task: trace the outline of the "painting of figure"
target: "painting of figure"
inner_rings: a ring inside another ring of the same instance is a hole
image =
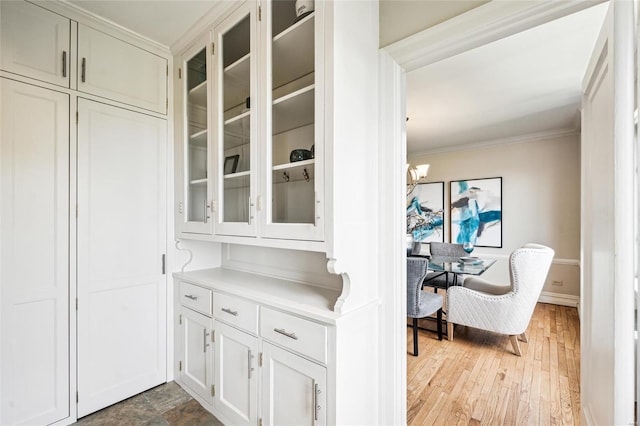
[[[471,242],[474,246],[483,247],[502,247],[502,177],[454,181],[450,182],[451,243],[460,243]]]
[[[412,234],[414,241],[421,242],[444,242],[444,182],[434,182],[430,183],[418,184],[407,197],[407,234]]]

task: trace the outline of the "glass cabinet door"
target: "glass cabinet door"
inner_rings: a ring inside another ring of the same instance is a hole
[[[268,102],[266,114],[266,157],[267,161],[266,186],[266,221],[263,233],[265,237],[311,240],[323,240],[322,208],[323,168],[323,124],[318,119],[324,112],[321,93],[323,71],[317,66],[319,55],[323,50],[321,37],[316,37],[316,27],[323,28],[318,19],[322,11],[308,11],[297,16],[294,0],[268,2],[266,33],[266,61],[268,65],[266,95]],[[317,8],[322,8],[322,2],[315,2]]]
[[[210,217],[209,153],[210,145],[208,130],[209,92],[207,58],[207,40],[204,40],[185,54],[180,73],[183,84],[184,95],[184,110],[183,131],[185,140],[183,153],[184,181],[183,192],[184,198],[180,205],[179,212],[183,216],[182,232],[211,234],[213,229]]]
[[[217,220],[216,233],[227,235],[256,235],[255,176],[256,136],[256,101],[254,85],[256,79],[257,56],[255,52],[256,33],[255,2],[247,2],[217,28],[214,39],[215,46],[216,104],[215,113],[217,142],[216,163],[218,179],[216,188],[217,210],[216,214]]]

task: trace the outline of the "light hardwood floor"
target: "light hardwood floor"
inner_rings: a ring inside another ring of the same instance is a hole
[[[413,345],[411,329],[407,328],[407,389],[408,425],[418,425],[495,424],[516,425],[579,424],[579,367],[580,353],[578,312],[575,308],[538,303],[527,331],[528,343],[521,342],[522,357],[514,356],[508,337],[456,325],[454,342],[438,341],[435,333],[420,331],[419,336],[419,357],[412,356]]]

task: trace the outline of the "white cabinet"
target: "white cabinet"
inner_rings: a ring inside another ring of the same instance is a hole
[[[200,397],[206,403],[213,404],[213,361],[211,344],[212,334],[212,322],[210,318],[186,308],[180,308],[179,312],[180,334],[181,339],[180,343],[179,370],[179,381]]]
[[[215,325],[215,402],[215,411],[222,418],[234,425],[253,425],[257,424],[258,408],[258,382],[259,378],[258,365],[258,338],[216,320]]]
[[[214,222],[211,217],[211,178],[213,174],[210,157],[211,149],[210,121],[211,99],[210,75],[209,68],[210,46],[208,33],[184,53],[180,60],[181,67],[179,83],[177,91],[182,100],[180,114],[183,118],[181,131],[177,136],[178,140],[183,141],[181,154],[175,157],[182,160],[177,169],[181,171],[180,184],[177,190],[178,207],[176,217],[176,228],[185,236],[196,234],[212,235]]]
[[[2,380],[0,424],[50,424],[70,416],[70,334],[69,301],[70,282],[69,261],[70,145],[68,120],[69,114],[69,95],[6,79],[0,78],[1,105],[0,186],[1,219],[0,224],[0,266],[1,360],[0,376]]]
[[[262,350],[263,359],[262,374],[262,411],[261,416],[263,425],[279,425],[283,424],[298,425],[327,425],[326,367],[317,364],[271,344],[264,342]]]
[[[154,54],[85,25],[78,24],[78,90],[84,92],[118,101],[164,114],[167,112],[167,60]]]
[[[5,71],[28,76],[42,81],[69,88],[70,65],[71,61],[70,41],[71,21],[67,18],[54,13],[33,4],[22,1],[1,1],[0,6],[1,10],[0,33],[0,68]]]

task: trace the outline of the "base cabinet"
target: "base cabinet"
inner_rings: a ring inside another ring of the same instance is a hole
[[[327,425],[326,408],[326,367],[320,365],[271,344],[264,342],[262,353],[263,360],[262,373],[262,425],[279,425],[283,424],[300,425]]]
[[[212,322],[210,318],[186,308],[180,308],[181,337],[180,341],[181,357],[179,362],[180,380],[190,390],[209,404],[213,404],[213,369],[213,352],[211,348]]]
[[[215,397],[214,402],[215,410],[221,417],[235,425],[255,425],[257,421],[258,407],[258,342],[257,338],[220,322],[216,320],[215,325],[216,336],[215,347]]]

